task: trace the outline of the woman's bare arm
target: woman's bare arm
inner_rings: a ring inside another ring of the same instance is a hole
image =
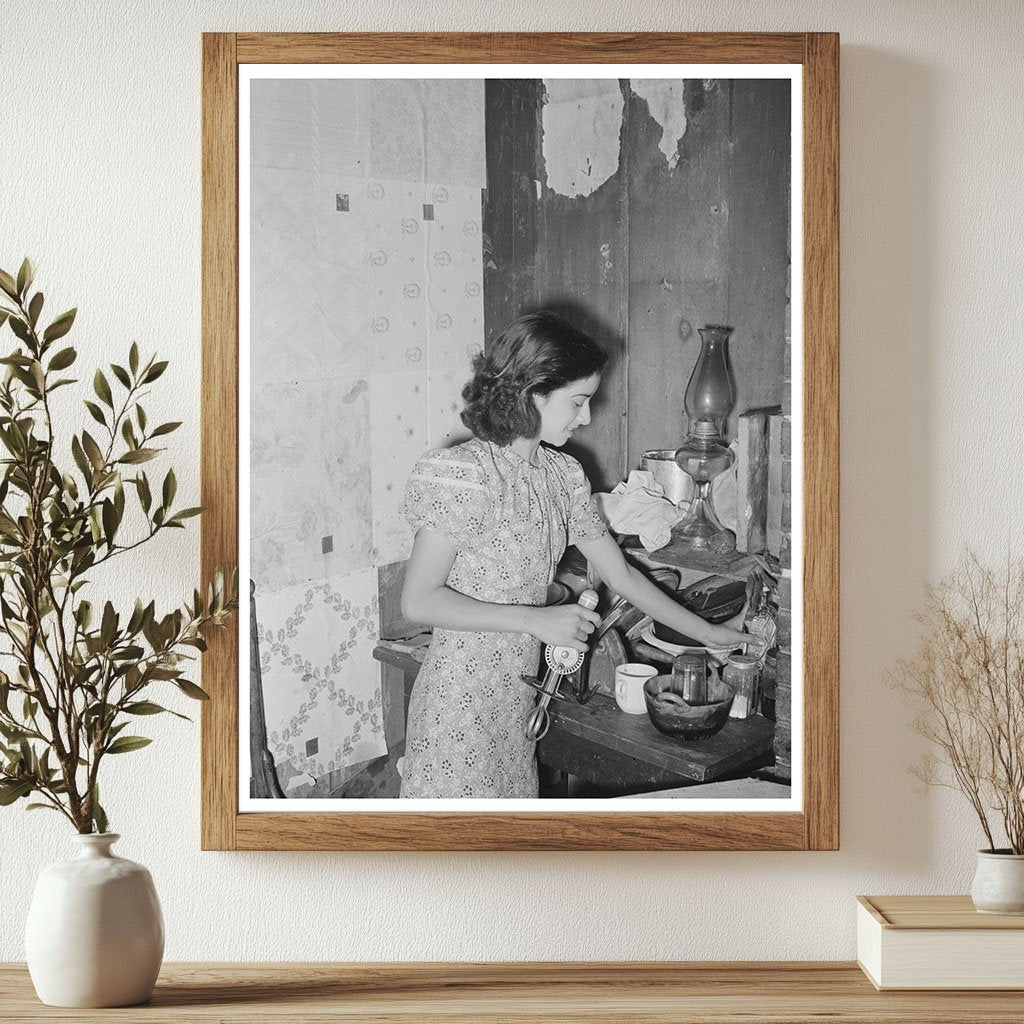
[[[457,551],[444,536],[427,528],[421,528],[416,535],[412,554],[407,565],[401,600],[401,612],[410,621],[443,629],[488,632],[528,633],[549,644],[569,646],[582,651],[586,650],[585,640],[600,620],[595,612],[572,605],[541,607],[483,602],[458,592],[446,585]]]
[[[607,585],[635,606],[659,622],[706,645],[723,647],[753,642],[756,638],[725,625],[714,625],[685,608],[663,592],[638,570],[626,562],[620,549],[610,535],[606,534],[596,540],[579,544],[579,548]]]

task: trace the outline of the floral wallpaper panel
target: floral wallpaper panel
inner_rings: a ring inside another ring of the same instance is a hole
[[[270,81],[254,83],[251,212],[251,548],[271,749],[287,777],[304,772],[315,778],[383,752],[379,667],[370,655],[378,635],[377,566],[407,557],[412,540],[399,510],[409,470],[423,451],[467,436],[457,417],[470,359],[483,343],[480,207],[485,175],[482,82]]]
[[[377,677],[379,669],[371,654],[378,637],[377,574],[374,568],[342,576],[257,595],[261,671],[268,728],[268,741],[283,780],[301,771],[317,778],[339,768],[385,754],[379,686],[366,684]]]

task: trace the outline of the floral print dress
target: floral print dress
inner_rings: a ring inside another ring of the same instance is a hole
[[[414,532],[424,526],[446,537],[458,551],[446,584],[454,590],[488,603],[542,605],[565,546],[594,540],[608,531],[591,502],[590,486],[579,462],[561,451],[540,446],[535,467],[509,447],[474,439],[453,447],[428,452],[415,466],[406,489],[404,512]],[[541,643],[529,634],[477,632],[435,629],[430,649],[418,676],[410,700],[401,796],[425,798],[533,798],[537,796],[536,744],[524,736],[525,722],[536,702],[536,693],[520,677],[537,674]]]

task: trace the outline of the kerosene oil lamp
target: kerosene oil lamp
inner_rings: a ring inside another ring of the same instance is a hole
[[[673,542],[691,549],[722,554],[735,550],[735,535],[721,524],[715,512],[711,494],[712,482],[733,464],[734,454],[725,443],[725,423],[734,401],[734,393],[728,365],[727,346],[733,327],[711,324],[699,330],[702,346],[685,393],[684,406],[688,419],[688,434],[675,454],[675,463],[694,480],[695,490],[688,510],[682,520],[672,528]]]

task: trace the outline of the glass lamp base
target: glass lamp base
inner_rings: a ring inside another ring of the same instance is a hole
[[[735,534],[724,527],[717,518],[710,497],[695,496],[685,516],[672,528],[673,542],[694,551],[706,551],[718,554],[726,554],[735,550],[736,541]]]

